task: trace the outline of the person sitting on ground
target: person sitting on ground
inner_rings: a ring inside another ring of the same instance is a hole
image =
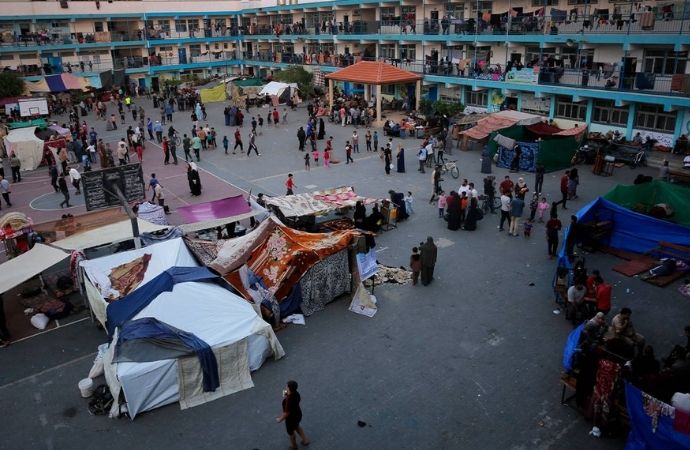
[[[614,337],[621,339],[630,346],[642,348],[645,342],[644,338],[641,334],[637,333],[632,323],[631,318],[632,312],[630,308],[624,307],[620,311],[612,320],[609,332],[613,334]]]
[[[669,368],[678,360],[683,358],[685,354],[690,353],[690,325],[687,325],[684,330],[687,341],[685,347],[681,345],[675,345],[667,357],[663,359],[664,365],[665,368]]]
[[[566,315],[566,319],[570,319],[575,327],[576,324],[577,326],[578,316],[582,316],[585,294],[586,296],[586,290],[585,285],[582,279],[578,278],[575,282],[574,285],[569,288],[567,292],[567,302],[568,300]]]
[[[591,350],[596,345],[601,343],[603,336],[607,329],[606,319],[604,313],[599,312],[591,319],[586,322],[581,335],[581,347],[586,350]]]

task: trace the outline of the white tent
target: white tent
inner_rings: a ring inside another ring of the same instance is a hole
[[[13,152],[18,156],[21,162],[21,170],[33,170],[39,167],[43,157],[44,141],[38,138],[35,134],[36,127],[28,127],[12,130],[4,139],[7,155],[9,155]]]
[[[270,95],[280,97],[287,88],[297,89],[297,83],[291,83],[291,84],[273,81],[272,81],[265,85],[259,93],[260,96]],[[292,95],[292,91],[289,93]]]
[[[37,275],[69,257],[69,253],[37,242],[29,251],[18,256],[0,265],[0,294],[5,292]]]
[[[178,401],[183,410],[253,386],[250,371],[257,370],[270,355],[279,360],[285,354],[271,327],[257,313],[252,305],[218,284],[203,282],[185,282],[175,284],[171,292],[163,292],[134,316],[133,320],[150,317],[179,329],[193,334],[205,342],[213,349],[218,365],[220,387],[213,392],[202,392],[199,362],[195,356],[140,362],[114,362],[115,350],[118,338],[116,333],[104,357],[106,380],[114,397],[118,398],[120,391],[124,392],[129,414],[133,418],[139,413]],[[81,263],[86,275],[87,289],[90,297],[99,293],[94,287],[96,280],[107,276],[112,268],[148,253],[151,257],[144,279],[137,289],[147,289],[146,283],[172,266],[198,266],[182,240],[179,238],[141,249],[120,253]],[[115,413],[119,410],[115,404],[110,413]]]
[[[120,242],[133,239],[131,221],[125,220],[81,233],[75,234],[63,239],[53,242],[54,246],[68,250],[85,249],[96,247],[107,244]],[[137,219],[139,231],[141,233],[158,231],[168,228],[167,226],[153,224],[144,220]]]

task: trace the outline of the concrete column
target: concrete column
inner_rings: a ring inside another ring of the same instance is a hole
[[[421,92],[421,80],[417,80],[416,82],[415,93],[416,98],[415,107],[415,111],[419,111],[420,106]]]
[[[587,100],[587,104],[585,122],[588,126],[591,124],[593,111],[593,105],[594,101],[591,97]]]
[[[556,106],[556,97],[555,95],[551,95],[550,100],[549,117],[550,121],[552,118],[553,120],[555,116]]]
[[[684,109],[679,109],[677,112],[677,116],[676,123],[674,131],[674,135],[673,139],[674,143],[680,136],[680,135],[685,133],[683,126],[685,122],[685,118],[686,114]]]
[[[332,108],[334,103],[333,102],[334,82],[334,80],[330,79],[328,79],[328,94],[329,108]]]
[[[627,123],[625,136],[626,140],[632,139],[634,126],[635,122],[636,112],[636,103],[630,103],[629,108],[628,115],[628,119]]]
[[[382,118],[381,97],[381,85],[377,83],[376,88],[376,114],[377,120],[376,120],[379,126],[383,124]]]
[[[369,102],[371,95],[371,86],[369,85],[364,85],[364,98],[366,102]]]

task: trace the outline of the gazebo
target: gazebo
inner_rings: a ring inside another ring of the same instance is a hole
[[[381,86],[384,85],[416,82],[415,97],[416,101],[414,109],[418,110],[421,96],[421,84],[422,76],[399,68],[381,61],[361,61],[335,72],[328,74],[324,77],[328,80],[328,95],[329,105],[333,105],[333,99],[334,81],[341,81],[362,84],[369,86],[376,86],[376,93],[375,91],[377,121],[381,121]],[[365,89],[365,100],[369,101],[370,97],[370,93],[369,89]]]

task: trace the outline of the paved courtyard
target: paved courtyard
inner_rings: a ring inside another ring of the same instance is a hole
[[[560,405],[559,375],[563,343],[571,327],[554,309],[551,282],[556,264],[547,257],[543,226],[537,224],[529,241],[497,231],[498,216],[487,215],[474,232],[449,231],[428,200],[431,189],[431,173],[418,174],[415,163],[417,139],[397,140],[406,150],[407,173],[386,176],[379,155],[365,153],[364,130],[360,128],[360,152],[352,165],[340,164],[303,170],[303,154],[297,150],[296,130],[306,119],[305,108],[288,113],[288,126],[266,127],[256,141],[262,156],[224,155],[222,149],[202,153],[202,183],[206,189],[199,200],[188,195],[182,166],[163,166],[161,149],[148,143],[144,161],[145,173],[160,172],[173,210],[180,205],[224,197],[241,189],[283,195],[286,173],[294,173],[297,193],[350,184],[362,195],[384,198],[389,189],[414,192],[415,212],[409,220],[376,237],[379,262],[393,266],[407,265],[411,248],[431,234],[440,244],[435,282],[428,287],[387,285],[375,287],[380,310],[373,319],[347,312],[348,301],[341,299],[307,319],[306,326],[292,326],[277,334],[288,356],[279,361],[269,361],[252,376],[256,387],[183,412],[175,404],[141,415],[133,422],[90,416],[76,383],[87,374],[97,347],[107,336],[87,320],[18,343],[0,351],[0,399],[5,411],[0,449],[137,448],[190,448],[265,449],[288,448],[283,424],[274,423],[280,411],[281,390],[288,379],[298,380],[302,394],[303,426],[315,449],[476,449],[622,449],[624,439],[595,439],[587,434],[591,427],[575,409]],[[663,290],[611,271],[613,256],[588,255],[588,267],[598,268],[614,286],[614,308],[632,306],[636,326],[662,355],[679,340],[690,310],[690,303],[671,286]],[[596,177],[584,166],[581,171],[580,199],[568,204],[570,214],[618,183],[631,183],[637,172],[624,167],[608,178]],[[13,187],[16,207],[29,212],[29,202],[52,191],[43,168]],[[444,190],[456,189],[463,177],[481,187],[479,154],[454,150],[450,158],[459,160],[460,180],[445,177]],[[343,145],[353,129],[326,123],[326,135],[334,135],[335,158],[345,160]],[[231,139],[234,130],[223,126],[222,104],[208,105],[209,123]],[[558,173],[548,174],[543,188],[551,199],[558,194]],[[174,127],[185,133],[191,128],[188,111],[175,114]],[[251,109],[242,132],[246,146],[251,115],[268,109]],[[58,210],[29,213],[46,219],[62,213]],[[120,133],[101,133],[113,143]],[[150,101],[142,99],[145,109],[153,111]],[[498,179],[508,172],[494,168]],[[523,174],[531,187],[534,175]]]

